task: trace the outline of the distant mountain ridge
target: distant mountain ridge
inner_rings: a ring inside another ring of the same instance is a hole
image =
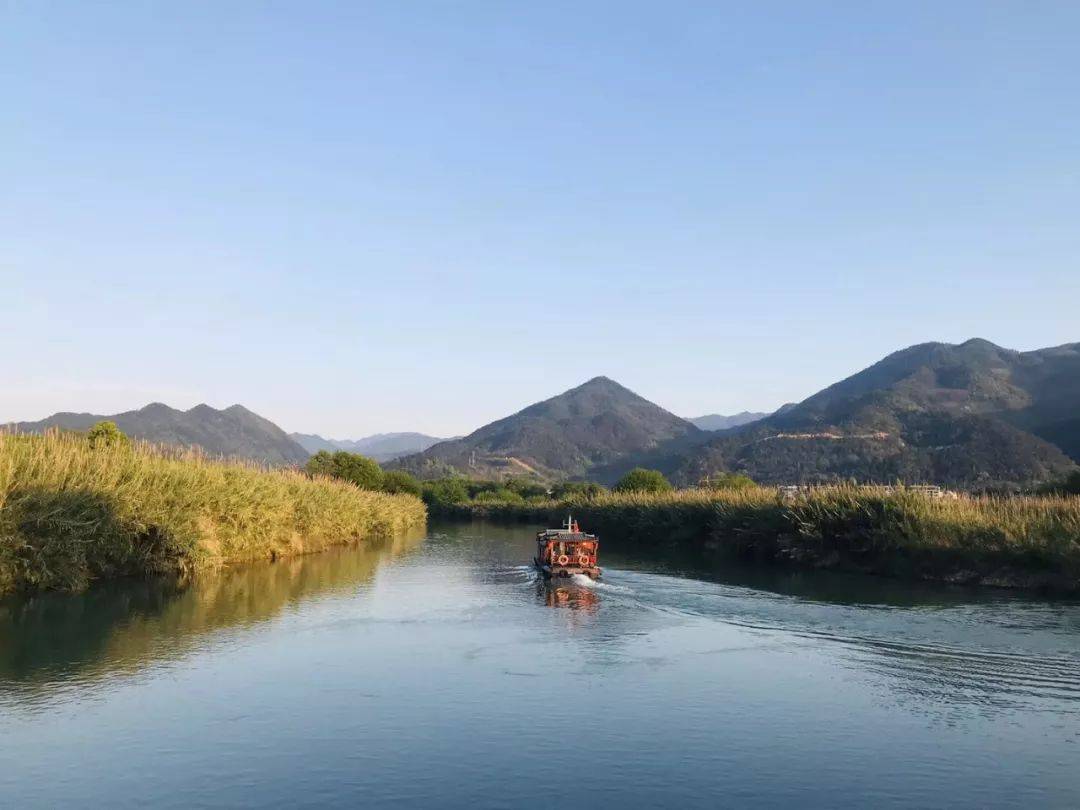
[[[559,395],[530,406],[517,413],[487,425],[460,439],[439,443],[421,453],[398,459],[393,465],[426,478],[449,474],[464,474],[479,477],[501,477],[511,475],[529,475],[549,479],[588,475],[590,471],[608,466],[626,457],[645,452],[672,442],[705,435],[694,425],[654,404],[606,377],[597,377]]]
[[[931,482],[961,487],[1012,486],[1053,479],[1069,472],[1080,459],[1080,343],[1026,352],[1007,350],[979,338],[961,344],[925,343],[902,350],[796,404],[758,422],[728,432],[691,450],[671,472],[684,483],[718,470],[741,471],[767,484],[840,480]]]
[[[381,463],[411,454],[421,452],[436,444],[448,440],[415,432],[398,432],[377,434],[354,440],[343,440],[327,439],[315,434],[290,433],[290,437],[311,454],[321,451],[333,452],[339,450],[363,454]]]
[[[111,415],[61,412],[36,422],[13,423],[12,427],[19,432],[39,433],[49,428],[85,430],[97,422],[105,419],[115,422],[124,433],[135,438],[157,443],[199,448],[212,455],[247,459],[274,465],[297,465],[305,462],[310,454],[272,422],[237,404],[220,411],[202,403],[186,411],[177,410],[161,403],[152,403],[140,409]]]
[[[318,449],[355,451],[426,478],[452,474],[480,477],[533,476],[543,480],[586,478],[610,484],[634,465],[658,468],[679,484],[692,484],[716,472],[741,472],[764,484],[820,483],[837,481],[931,483],[970,489],[1026,486],[1065,477],[1080,463],[1080,343],[1024,352],[1005,349],[978,338],[960,344],[926,343],[903,349],[796,404],[787,404],[769,416],[717,431],[705,431],[603,376],[484,426],[465,437],[445,440],[416,433],[381,434],[354,441],[334,441],[310,434],[285,434],[277,425],[238,405],[219,411],[204,404],[183,412],[159,403],[112,416],[61,412],[41,421],[14,424],[17,431],[38,432],[50,427],[84,430],[102,419],[111,419],[127,434],[154,442],[198,447],[213,455],[241,457],[279,465],[301,464]],[[745,413],[723,419],[759,416]]]
[[[706,431],[716,431],[729,429],[759,421],[771,414],[764,412],[752,412],[745,411],[732,415],[710,414],[687,419],[699,429]]]

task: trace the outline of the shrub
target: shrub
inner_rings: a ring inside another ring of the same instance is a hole
[[[714,490],[739,490],[751,488],[757,486],[756,482],[748,476],[736,473],[726,472],[711,476],[701,483],[702,488]]]
[[[1063,491],[1069,494],[1073,494],[1080,495],[1080,470],[1071,474],[1066,480],[1063,486]]]
[[[505,483],[504,488],[524,498],[531,498],[545,496],[549,493],[547,487],[535,481],[523,478],[508,478]]]
[[[572,498],[581,498],[592,499],[607,491],[603,486],[595,482],[563,481],[553,486],[551,495],[553,499],[560,500]]]
[[[407,472],[398,470],[384,472],[381,488],[383,492],[394,494],[409,494],[419,497],[422,491],[421,486],[417,479]]]
[[[616,492],[639,492],[654,493],[669,492],[674,489],[670,483],[660,471],[647,469],[638,467],[632,470],[622,477],[612,490]]]
[[[524,499],[522,495],[506,487],[493,490],[486,490],[479,493],[475,496],[474,501],[478,503],[524,503]]]
[[[466,490],[468,498],[474,498],[482,493],[495,491],[503,486],[498,482],[493,480],[473,479],[460,479]]]
[[[1066,494],[1080,495],[1080,470],[1073,473],[1069,476],[1056,488],[1059,493]]]
[[[109,447],[126,445],[130,442],[128,438],[113,421],[103,420],[92,426],[87,433],[87,440],[92,447]]]
[[[446,478],[425,482],[422,487],[422,498],[427,504],[443,506],[463,503],[469,501],[469,492],[463,479],[459,478]]]
[[[309,474],[331,477],[350,482],[363,489],[375,491],[381,489],[384,473],[375,461],[362,455],[339,450],[331,454],[327,451],[320,451],[308,460],[305,469]]]

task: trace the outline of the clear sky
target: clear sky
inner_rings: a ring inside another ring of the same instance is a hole
[[[0,421],[40,418],[57,410],[116,412],[158,400],[180,407],[242,403],[289,429],[343,437],[393,429],[458,434],[603,373],[681,415],[767,409],[801,398],[907,344],[980,336],[1019,350],[1080,340],[1080,4],[1073,2],[704,2],[303,2],[55,3],[6,1],[0,10]]]

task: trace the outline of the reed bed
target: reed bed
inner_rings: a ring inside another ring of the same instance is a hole
[[[417,497],[363,491],[348,483],[250,464],[213,459],[197,453],[132,442],[96,448],[79,435],[51,432],[43,436],[0,434],[0,592],[41,588],[80,589],[93,579],[129,574],[193,572],[226,564],[315,552],[334,546],[394,536],[425,523],[426,509]]]
[[[450,508],[451,516],[538,521],[556,525],[570,513],[591,531],[617,536],[620,541],[678,545],[688,544],[762,560],[829,568],[843,568],[904,577],[1080,592],[1080,496],[1020,496],[933,498],[915,490],[836,486],[785,498],[774,489],[755,487],[731,491],[695,489],[656,494],[611,492],[590,499],[536,500],[513,504],[460,504]]]

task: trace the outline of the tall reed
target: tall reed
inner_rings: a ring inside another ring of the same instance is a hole
[[[612,534],[627,542],[696,545],[762,559],[825,567],[852,568],[887,574],[954,581],[1080,590],[1080,496],[979,497],[934,498],[915,490],[836,486],[786,498],[773,489],[757,487],[735,490],[685,490],[668,493],[607,493],[592,498],[557,501],[540,499],[516,503],[457,504],[449,509],[452,516],[540,521],[555,525],[571,513],[590,531]]]
[[[363,491],[346,482],[309,477],[296,471],[273,470],[250,464],[211,459],[201,454],[138,443],[95,447],[78,435],[51,432],[43,436],[0,434],[0,593],[18,589],[49,588],[78,589],[94,578],[137,573],[193,571],[225,564],[318,551],[336,545],[395,535],[424,522],[427,512],[418,498]]]

